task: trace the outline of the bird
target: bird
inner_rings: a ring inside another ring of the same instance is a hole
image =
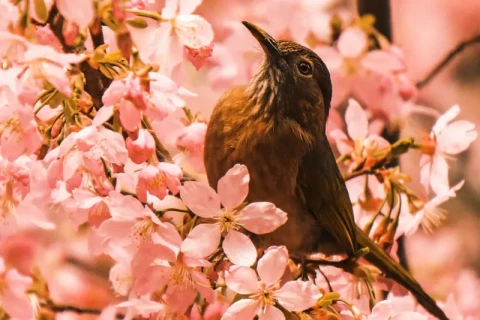
[[[243,164],[248,168],[250,176],[248,202],[264,201],[273,203],[288,214],[288,221],[272,233],[259,236],[255,243],[261,246],[284,245],[292,253],[308,256],[317,252],[327,255],[343,253],[350,257],[361,256],[382,271],[385,275],[409,290],[420,304],[433,315],[442,320],[449,320],[445,314],[406,269],[393,259],[356,225],[349,194],[326,135],[326,125],[332,100],[332,84],[328,68],[321,58],[309,48],[289,40],[276,40],[257,25],[243,20],[243,24],[262,47],[265,58],[255,74],[248,83],[233,87],[220,97],[211,114],[205,136],[204,157],[205,168],[209,185],[216,190],[218,181],[234,164]]]

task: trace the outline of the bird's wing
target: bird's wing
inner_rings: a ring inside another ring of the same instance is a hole
[[[315,216],[321,226],[331,234],[348,255],[353,254],[357,251],[355,231],[356,227],[351,203],[345,183],[338,168],[332,151],[327,141],[322,141],[303,157],[297,177],[297,194],[304,203],[309,212]]]

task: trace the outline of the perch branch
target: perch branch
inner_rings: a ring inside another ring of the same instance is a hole
[[[460,53],[465,49],[473,44],[480,43],[480,35],[476,35],[476,36],[459,44],[442,60],[421,80],[416,83],[416,87],[419,89],[423,88],[426,85],[451,61],[454,57]]]

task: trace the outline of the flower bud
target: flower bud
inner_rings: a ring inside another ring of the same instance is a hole
[[[134,163],[140,164],[146,161],[155,151],[155,142],[151,134],[147,130],[143,129],[138,129],[138,136],[136,140],[133,140],[130,136],[126,140],[126,146],[129,156]]]

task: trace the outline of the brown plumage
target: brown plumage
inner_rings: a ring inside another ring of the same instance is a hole
[[[274,232],[255,239],[257,244],[263,247],[271,245],[285,245],[294,256],[306,256],[319,252],[326,254],[345,253],[352,258],[362,248],[368,247],[370,251],[365,258],[413,293],[419,302],[434,315],[443,320],[448,319],[435,302],[405,270],[371,240],[355,225],[352,208],[346,187],[325,134],[325,130],[332,94],[330,75],[323,61],[313,51],[292,41],[277,41],[257,26],[244,21],[244,24],[261,45],[266,55],[265,61],[248,85],[236,87],[224,94],[217,103],[211,116],[206,136],[204,160],[210,185],[216,189],[218,180],[236,163],[247,165],[251,177],[248,201],[269,201],[288,213],[288,222]]]

